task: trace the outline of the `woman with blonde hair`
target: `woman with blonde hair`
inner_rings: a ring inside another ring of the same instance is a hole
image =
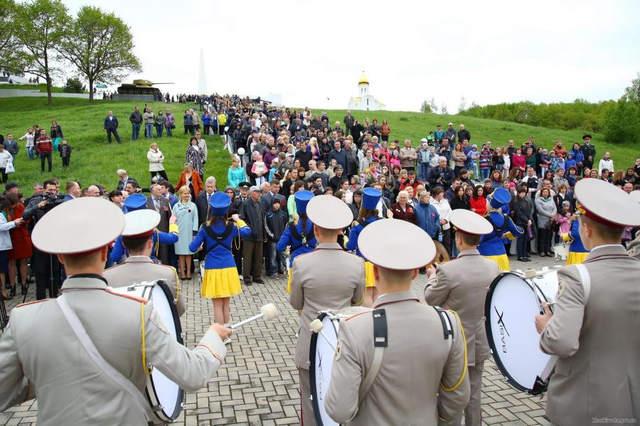
[[[181,186],[177,192],[178,198],[178,202],[172,208],[172,214],[176,219],[176,223],[179,229],[178,240],[174,245],[175,253],[178,257],[178,271],[181,280],[190,280],[192,276],[191,263],[193,252],[188,248],[194,233],[198,231],[198,213],[196,205],[191,200],[190,189],[186,186]]]
[[[149,169],[150,175],[152,182],[154,177],[159,176],[168,182],[168,178],[163,164],[164,160],[164,155],[159,149],[158,144],[154,142],[150,146],[149,150],[147,153],[147,159],[149,163]]]

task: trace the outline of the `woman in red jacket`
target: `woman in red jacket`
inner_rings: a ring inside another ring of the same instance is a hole
[[[483,187],[481,185],[477,185],[474,190],[473,195],[469,201],[471,210],[476,213],[482,216],[486,216],[488,209],[486,196],[485,196]]]

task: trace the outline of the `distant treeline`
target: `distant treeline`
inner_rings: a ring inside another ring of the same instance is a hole
[[[615,107],[616,101],[612,100],[595,103],[580,99],[576,99],[573,103],[549,103],[535,104],[531,102],[505,103],[483,106],[473,106],[459,113],[469,116],[515,122],[535,126],[564,129],[564,130],[579,129],[595,132],[602,132],[605,128],[608,111]]]

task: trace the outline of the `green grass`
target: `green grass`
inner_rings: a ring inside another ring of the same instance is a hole
[[[38,90],[41,92],[46,93],[46,84],[42,83],[43,84],[0,84],[0,89],[6,89],[33,90]],[[63,93],[64,89],[61,87],[57,87],[53,86],[51,91],[54,93]]]
[[[39,160],[28,160],[23,140],[20,144],[20,151],[15,165],[16,171],[9,179],[18,182],[29,195],[31,185],[50,177],[56,177],[63,183],[70,179],[79,180],[83,186],[98,182],[108,188],[113,188],[117,180],[115,172],[118,168],[124,168],[144,185],[149,183],[146,155],[151,141],[143,137],[135,142],[130,141],[131,126],[127,118],[136,104],[142,109],[144,102],[89,101],[82,99],[54,98],[52,106],[47,106],[44,98],[0,98],[0,132],[4,135],[11,133],[17,138],[23,135],[28,127],[38,124],[48,130],[51,120],[56,119],[62,127],[65,137],[73,147],[70,169],[63,171],[59,156],[54,154],[53,174],[41,174]],[[456,126],[463,122],[472,134],[472,143],[481,143],[490,139],[494,146],[505,146],[508,139],[514,139],[518,145],[532,135],[538,144],[550,148],[555,140],[562,140],[566,146],[574,142],[580,142],[583,132],[579,130],[568,131],[535,127],[500,121],[452,115],[446,116],[408,112],[389,112],[385,111],[365,112],[354,111],[354,116],[363,122],[366,116],[370,119],[388,120],[392,129],[391,139],[412,139],[415,144],[438,124],[445,126],[451,120]],[[176,119],[176,128],[172,138],[154,139],[159,145],[165,156],[165,167],[171,181],[175,184],[185,159],[188,137],[183,134],[182,115],[188,105],[152,103],[153,110],[172,111]],[[215,175],[221,187],[226,183],[226,172],[229,165],[229,155],[223,148],[222,138],[207,135],[209,161],[206,166],[207,175]],[[611,152],[617,168],[631,166],[639,151],[632,146],[607,144],[599,134],[594,134],[593,142],[597,148],[598,158],[606,151]],[[102,127],[104,118],[109,110],[113,110],[120,122],[119,132],[123,143],[108,145]],[[342,121],[345,110],[327,110],[331,122]],[[324,112],[317,109],[314,113]]]

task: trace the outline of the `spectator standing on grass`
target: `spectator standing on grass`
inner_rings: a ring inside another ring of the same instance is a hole
[[[169,180],[163,164],[165,158],[163,154],[160,150],[157,143],[152,143],[147,154],[147,159],[149,163],[149,170],[151,181],[155,177],[160,176],[165,180]]]
[[[472,141],[471,140],[471,135],[469,131],[465,128],[464,124],[460,124],[459,126],[459,130],[457,134],[458,138],[458,142],[461,143],[465,140],[468,142]]]
[[[23,136],[18,139],[21,140],[25,139],[25,146],[28,157],[31,160],[35,159],[36,156],[35,151],[35,141],[36,135],[33,128],[29,128]]]
[[[404,147],[400,150],[399,155],[400,159],[401,167],[409,171],[415,171],[416,161],[418,157],[416,150],[412,146],[410,139],[405,139],[404,143]]]
[[[25,223],[23,226],[18,226],[10,231],[12,245],[12,249],[9,253],[9,282],[13,289],[11,293],[15,293],[15,289],[17,282],[17,269],[20,273],[21,292],[24,296],[27,290],[28,268],[28,262],[32,255],[32,245],[29,232]],[[8,212],[7,220],[10,221],[21,219],[25,209],[25,206],[20,199],[20,194],[11,192],[7,194],[7,199],[10,205]]]
[[[8,134],[3,144],[7,152],[9,152],[12,156],[14,160],[17,155],[19,150],[19,148],[17,141],[14,138],[12,134]]]
[[[170,111],[166,111],[164,119],[164,124],[166,131],[167,136],[170,137],[172,136],[172,132],[175,127],[175,119],[173,115]]]
[[[164,113],[161,111],[159,111],[156,116],[155,119],[155,123],[156,135],[159,139],[160,138],[162,137],[165,120]]]
[[[184,130],[184,134],[189,134],[193,135],[194,133],[193,120],[193,115],[190,110],[185,110],[184,117],[183,115]]]
[[[57,122],[58,121],[54,120],[51,123],[50,132],[50,136],[52,140],[54,148],[55,151],[64,136],[61,127]]]
[[[152,111],[151,107],[147,107],[146,111],[143,114],[143,119],[145,126],[145,138],[152,138],[153,136],[153,129],[155,122],[155,116],[153,112]]]
[[[60,155],[62,161],[62,165],[63,169],[66,169],[70,164],[70,160],[72,149],[72,148],[68,143],[68,141],[63,139],[59,146],[58,147],[58,151]]]
[[[108,143],[112,143],[112,134],[115,138],[117,143],[121,143],[121,141],[117,130],[119,125],[118,120],[114,115],[112,111],[109,111],[107,116],[104,121],[104,128],[107,134]]]
[[[598,175],[602,175],[603,170],[607,169],[609,173],[613,173],[614,171],[614,164],[609,152],[605,152],[604,156],[600,159],[598,167]]]
[[[129,120],[132,126],[132,133],[131,140],[135,140],[139,139],[140,126],[143,120],[142,114],[139,111],[138,107],[136,105],[133,112],[129,115]]]
[[[45,158],[48,163],[48,172],[51,172],[52,166],[52,159],[53,145],[51,140],[44,129],[41,129],[39,137],[36,142],[35,148],[40,158],[41,162],[41,173],[44,173]]]
[[[202,159],[203,165],[207,163],[208,157],[208,149],[206,141],[202,136],[201,132],[199,130],[195,132],[195,136],[198,140],[198,146],[200,149],[201,154],[202,152]]]
[[[594,145],[591,144],[592,136],[588,134],[585,134],[582,139],[583,139],[583,144],[581,148],[584,158],[583,163],[585,168],[592,169],[594,165],[596,153],[596,149]]]
[[[203,156],[202,152],[200,148],[198,139],[194,135],[190,139],[189,145],[186,152],[186,163],[190,164],[193,168],[195,170],[202,176],[203,172]]]
[[[12,155],[6,150],[4,145],[0,143],[0,183],[7,183],[7,166],[12,163],[13,159]]]

